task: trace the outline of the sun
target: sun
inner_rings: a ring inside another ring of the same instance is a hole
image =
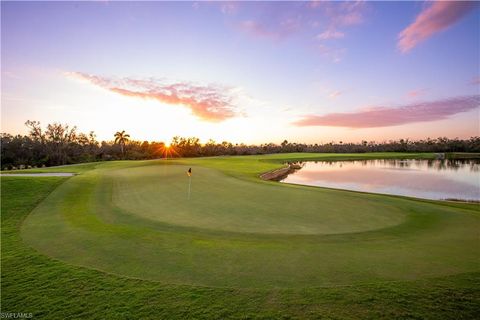
[[[166,159],[179,156],[178,152],[174,149],[176,148],[170,144],[166,143],[161,147],[162,157]]]

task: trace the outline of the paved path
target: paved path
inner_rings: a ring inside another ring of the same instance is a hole
[[[21,177],[59,177],[72,176],[75,174],[73,173],[26,173],[18,174],[14,173],[16,174],[0,174],[0,177],[8,176]]]

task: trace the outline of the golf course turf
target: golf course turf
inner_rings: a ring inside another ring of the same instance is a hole
[[[314,159],[431,158],[431,154],[359,154],[358,155],[302,154],[139,161],[121,161],[37,170],[44,172],[76,172],[74,177],[2,177],[2,312],[30,312],[39,317],[120,318],[124,317],[177,318],[344,318],[375,317],[470,318],[479,310],[480,271],[478,237],[480,221],[478,204],[442,202],[276,183],[259,179],[261,173],[280,167],[286,161]],[[191,167],[193,172],[190,199],[186,171]]]

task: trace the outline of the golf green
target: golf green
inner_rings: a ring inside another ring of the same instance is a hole
[[[333,155],[290,155],[235,157],[148,161],[124,161],[66,168],[62,171],[78,171],[78,175],[68,179],[51,193],[24,221],[22,231],[23,240],[44,254],[69,263],[123,276],[158,281],[162,283],[220,287],[252,288],[333,286],[384,281],[409,280],[479,271],[478,248],[478,232],[480,224],[478,205],[458,204],[283,184],[260,180],[258,174],[279,167],[284,160],[309,157],[314,158],[385,157],[381,154],[331,156]],[[188,192],[189,179],[185,172],[191,167],[193,172],[189,197]],[[389,154],[392,158],[406,155]]]

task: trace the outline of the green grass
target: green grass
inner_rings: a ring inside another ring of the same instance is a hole
[[[283,185],[257,179],[260,173],[277,167],[285,159],[333,157],[329,155],[288,155],[186,159],[167,161],[131,161],[96,164],[72,178],[24,178],[2,177],[2,312],[33,312],[35,316],[49,318],[77,317],[82,318],[345,318],[473,318],[480,302],[478,235],[479,220],[478,205],[435,202],[308,187]],[[186,200],[186,169],[191,166],[194,171],[191,200]],[[361,156],[380,158],[386,154],[369,154]],[[411,155],[406,157],[430,157],[432,155]],[[359,155],[339,155],[345,159]],[[387,154],[396,157],[405,157],[400,154]]]

